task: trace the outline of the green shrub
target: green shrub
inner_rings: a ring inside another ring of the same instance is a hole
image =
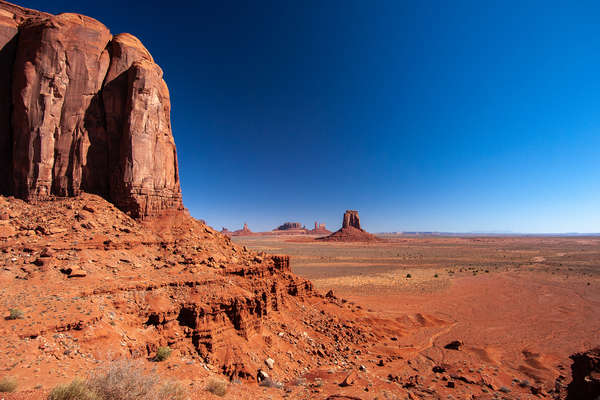
[[[66,385],[60,385],[54,388],[48,397],[48,400],[101,400],[97,393],[93,391],[87,383],[79,379],[75,379],[70,383]]]
[[[5,377],[1,379],[0,380],[0,392],[14,392],[18,385],[15,379],[11,377]]]
[[[409,272],[406,276],[406,278],[411,278],[412,277],[410,273]]]
[[[22,319],[24,316],[24,315],[23,311],[20,310],[15,308],[13,308],[9,310],[10,314],[9,317],[6,318],[10,320]]]
[[[223,397],[226,394],[227,390],[228,383],[226,381],[217,379],[213,379],[208,382],[207,388],[205,389],[215,395]]]
[[[170,354],[171,356],[172,350],[172,349],[168,348],[170,347],[162,346],[158,348],[155,358],[154,359],[154,360],[160,362],[164,361],[169,358]]]

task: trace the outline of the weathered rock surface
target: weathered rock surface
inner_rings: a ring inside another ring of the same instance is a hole
[[[355,228],[361,230],[360,221],[359,214],[358,216],[358,211],[354,210],[346,210],[345,215],[344,213],[342,228],[354,227]]]
[[[182,208],[175,143],[171,132],[169,93],[160,69],[139,40],[128,34],[113,36],[103,24],[91,18],[76,14],[51,15],[21,8],[0,0],[0,167],[9,172],[0,181],[0,192],[28,200],[43,200],[56,196],[74,196],[84,191],[101,195],[132,216],[141,218],[168,210]]]
[[[570,400],[596,399],[600,397],[600,346],[582,353],[577,353],[571,356],[573,362],[571,367],[572,375],[572,381],[568,386],[568,392],[567,399]]]

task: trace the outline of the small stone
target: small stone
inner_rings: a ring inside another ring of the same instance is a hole
[[[259,382],[265,380],[265,379],[269,379],[269,377],[268,373],[262,370],[259,370],[257,374],[257,378]]]
[[[272,369],[274,368],[274,364],[275,362],[272,358],[268,358],[265,360],[265,364],[270,368],[268,369]]]
[[[340,386],[344,387],[353,385],[355,383],[358,376],[357,376],[356,372],[353,371],[348,374],[340,385]]]

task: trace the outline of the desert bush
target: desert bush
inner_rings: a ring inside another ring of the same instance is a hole
[[[99,395],[102,400],[123,400],[152,399],[155,389],[159,382],[159,377],[152,373],[145,373],[141,363],[129,360],[122,360],[113,362],[104,366],[100,367],[94,371],[88,380],[88,385]]]
[[[146,372],[143,367],[142,363],[131,360],[122,360],[110,363],[95,370],[86,382],[90,389],[98,395],[98,400],[184,400],[188,399],[188,394],[186,388],[181,384],[177,382],[169,381],[165,383],[161,382],[162,378],[154,372]]]
[[[406,276],[406,278],[411,278],[412,277],[410,273],[409,272]]]
[[[156,361],[160,362],[164,361],[169,358],[170,354],[171,356],[172,351],[173,350],[168,347],[164,346],[158,348],[156,355],[154,359]]]
[[[14,392],[18,385],[16,380],[13,378],[9,377],[5,377],[1,379],[0,380],[0,392]]]
[[[22,319],[24,316],[24,312],[19,309],[13,308],[9,310],[10,315],[6,318],[10,320]]]
[[[187,389],[179,382],[170,381],[161,385],[158,391],[158,399],[173,400],[186,400],[189,398]]]
[[[207,388],[205,389],[215,395],[223,397],[226,394],[227,390],[228,383],[226,381],[218,379],[213,379],[208,382]]]
[[[84,381],[78,379],[74,379],[70,384],[56,386],[49,395],[47,400],[100,400],[100,398],[96,392],[92,390],[88,384]]]

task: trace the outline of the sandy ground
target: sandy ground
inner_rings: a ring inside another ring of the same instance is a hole
[[[600,238],[526,237],[399,237],[390,242],[362,244],[314,243],[287,238],[241,238],[235,240],[252,248],[292,255],[292,271],[309,279],[323,292],[333,290],[335,294],[361,305],[380,318],[397,319],[424,314],[446,322],[446,328],[436,332],[427,340],[410,336],[399,339],[398,345],[418,351],[422,356],[439,362],[456,361],[471,365],[486,365],[498,368],[510,375],[525,375],[532,382],[549,387],[562,375],[568,378],[570,374],[569,354],[600,345]],[[455,360],[449,360],[447,351],[439,350],[452,340],[461,340],[465,346]]]

